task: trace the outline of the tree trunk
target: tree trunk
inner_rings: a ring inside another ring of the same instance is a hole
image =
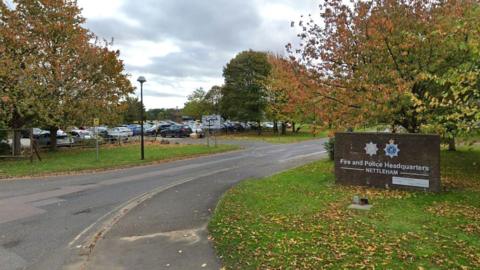
[[[49,128],[50,134],[50,150],[52,151],[56,151],[57,149],[57,135],[58,127],[51,127]]]
[[[452,137],[448,139],[448,151],[456,151],[456,148],[455,137]]]
[[[296,122],[292,122],[292,133],[295,133],[296,132],[295,123]]]
[[[396,133],[396,126],[397,125],[393,124],[391,126],[391,133]]]
[[[259,121],[257,121],[258,127],[257,134],[260,135],[261,135],[262,131],[262,129],[261,122]]]
[[[279,132],[278,127],[278,123],[279,122],[275,121],[273,123],[273,130],[274,134],[278,134]]]
[[[12,145],[13,155],[16,156],[20,156],[21,154],[21,136],[22,138],[21,131],[19,130],[14,130],[13,133],[13,138]]]
[[[11,122],[11,127],[14,129],[13,134],[12,142],[13,152],[14,155],[17,156],[21,154],[21,131],[15,129],[21,129],[23,126],[25,121],[24,121],[23,117],[18,114],[16,110],[14,110],[13,113],[13,117]]]
[[[286,135],[286,128],[287,130],[286,124],[287,123],[283,122],[281,124],[281,135]]]

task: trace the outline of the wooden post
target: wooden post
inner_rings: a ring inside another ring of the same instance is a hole
[[[30,137],[29,135],[30,139],[30,162],[33,163],[33,157],[34,153],[32,152],[34,152],[33,145],[33,139],[34,141],[33,134],[33,128],[31,128],[30,131]]]

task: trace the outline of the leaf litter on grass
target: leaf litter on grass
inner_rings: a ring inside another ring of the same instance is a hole
[[[228,269],[480,269],[479,205],[471,205],[479,195],[475,190],[478,177],[467,170],[451,167],[451,172],[446,175],[452,179],[447,185],[447,191],[436,195],[429,193],[333,185],[332,163],[323,161],[259,181],[250,181],[240,185],[227,193],[215,215],[210,228],[219,252],[224,257]],[[365,212],[347,209],[354,195],[365,196],[375,204],[371,211]]]

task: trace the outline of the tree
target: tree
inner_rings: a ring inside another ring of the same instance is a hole
[[[214,86],[207,92],[202,88],[196,89],[189,97],[188,95],[188,100],[185,104],[182,114],[185,116],[189,116],[194,118],[198,120],[204,115],[219,114],[221,110],[220,107],[220,101],[222,97],[222,87],[218,86]]]
[[[308,67],[319,87],[314,92],[319,98],[320,106],[334,116],[332,120],[336,126],[352,126],[372,121],[380,121],[402,126],[410,132],[419,132],[425,127],[432,124],[443,128],[437,132],[455,133],[461,131],[468,131],[468,126],[479,120],[478,91],[478,53],[480,17],[479,3],[475,1],[381,0],[355,1],[351,4],[344,4],[342,0],[324,1],[320,6],[322,23],[317,23],[311,18],[298,22],[302,30],[299,36],[302,41],[298,50],[291,45],[287,46],[292,54],[299,53],[297,60]]]
[[[169,120],[180,121],[181,110],[180,110],[176,108],[172,108],[164,109],[166,108],[162,108],[160,109],[151,109],[147,111],[147,119],[150,120]]]
[[[197,88],[192,94],[188,96],[188,100],[185,104],[184,108],[182,112],[183,115],[192,117],[196,119],[201,119],[202,115],[208,114],[210,111],[209,105],[207,99],[206,101],[206,96],[207,94],[203,88]]]
[[[27,26],[16,12],[9,9],[3,1],[0,1],[0,98],[0,115],[4,123],[9,127],[13,129],[18,129],[23,127],[27,121],[32,120],[35,114],[34,109],[36,96],[34,91],[27,91],[30,83],[29,79],[35,74],[32,68],[36,63],[33,53],[36,48],[29,43],[23,34],[27,31]],[[20,132],[14,132],[14,149],[17,149],[15,155],[20,154]]]
[[[123,113],[123,122],[126,123],[131,123],[135,122],[140,121],[141,117],[141,109],[145,110],[142,106],[141,102],[139,101],[137,97],[136,97],[128,96],[123,103],[123,105],[125,109]]]
[[[146,112],[146,119],[149,120],[160,120],[165,118],[162,118],[162,117],[164,113],[165,109],[161,109],[158,108],[154,109],[150,109],[147,111]]]
[[[266,53],[249,50],[240,53],[228,63],[223,72],[225,83],[223,90],[221,102],[221,107],[224,115],[230,119],[241,121],[255,121],[260,122],[264,117],[267,100],[266,85],[268,77],[271,71],[271,66],[268,61]]]
[[[268,96],[267,115],[271,120],[282,122],[282,134],[285,134],[285,122],[289,121],[294,122],[303,122],[316,119],[315,113],[318,111],[314,109],[315,101],[312,91],[313,86],[308,84],[308,79],[305,75],[307,71],[304,66],[300,65],[295,61],[277,55],[269,54],[268,59],[272,67],[271,73],[268,78],[267,91]]]
[[[121,108],[120,101],[134,90],[124,72],[123,63],[118,59],[119,53],[109,50],[110,44],[99,40],[83,26],[84,20],[75,1],[53,0],[15,0],[15,9],[8,9],[2,0],[0,19],[2,26],[0,30],[1,45],[0,50],[1,58],[4,65],[0,70],[0,94],[6,102],[1,103],[2,109],[9,112],[11,128],[38,125],[50,128],[52,147],[56,148],[56,132],[59,127],[64,128],[73,125],[83,125],[90,122],[93,117],[100,117],[104,122],[116,120]]]
[[[223,86],[218,86],[214,85],[207,93],[206,92],[205,99],[208,105],[209,114],[220,114],[221,111],[220,104],[222,98]]]

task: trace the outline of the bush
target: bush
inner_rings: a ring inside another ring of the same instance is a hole
[[[335,137],[330,137],[328,141],[324,143],[324,147],[325,149],[328,153],[330,160],[334,160],[334,153]]]

